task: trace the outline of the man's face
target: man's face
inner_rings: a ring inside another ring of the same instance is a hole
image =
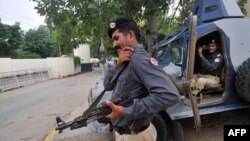
[[[209,44],[208,45],[208,51],[209,53],[213,53],[216,52],[217,48],[216,44],[215,43],[211,43]]]
[[[120,50],[118,49],[124,48],[122,47],[129,46],[130,44],[128,34],[125,34],[121,32],[118,31],[120,30],[115,30],[117,31],[113,32],[112,37],[112,42],[113,48],[114,46],[117,50],[118,51]]]

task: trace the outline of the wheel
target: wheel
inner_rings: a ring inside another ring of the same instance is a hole
[[[183,130],[181,123],[178,121],[171,121],[171,125],[169,131],[170,129],[174,140],[175,141],[184,141],[184,137]]]
[[[166,141],[167,139],[166,140],[167,136],[167,129],[166,124],[163,118],[158,114],[153,118],[152,123],[153,125],[156,130],[156,136],[157,134],[156,139],[156,141]]]
[[[248,102],[250,102],[250,58],[247,59],[247,60],[243,62],[243,63],[239,68],[237,72],[236,77],[235,85],[237,94],[244,100]]]

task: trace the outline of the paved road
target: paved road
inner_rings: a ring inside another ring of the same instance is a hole
[[[91,72],[65,78],[45,81],[37,83],[18,89],[13,90],[8,92],[0,93],[0,141],[41,141],[48,137],[48,133],[56,133],[50,131],[56,127],[55,119],[59,114],[63,119],[70,120],[79,115],[88,107],[87,101],[88,94],[91,88],[94,88],[96,82],[101,79],[101,69]],[[195,132],[192,118],[184,120],[181,120],[184,130],[184,136],[186,141],[204,141],[202,140],[211,141],[219,141],[223,140],[223,125],[228,124],[250,124],[250,109],[245,110],[231,111],[203,117],[203,125],[201,133],[199,137]],[[105,129],[104,133],[99,134],[91,132],[89,127],[80,128],[80,129],[72,131],[67,130],[60,134],[52,134],[53,136],[49,139],[56,141],[98,141],[111,141],[111,135],[108,131],[108,125]]]
[[[66,119],[70,118],[72,114],[81,112],[87,107],[87,99],[90,89],[94,87],[97,81],[101,80],[101,71],[99,68],[98,70],[65,78],[61,79],[54,79],[36,83],[25,87],[2,93],[0,93],[0,141],[18,141],[22,140],[26,141],[40,141],[45,139],[45,138],[52,129],[56,127],[55,117],[59,115]],[[86,105],[84,108],[83,105]]]

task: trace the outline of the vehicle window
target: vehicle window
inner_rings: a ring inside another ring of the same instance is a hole
[[[156,58],[158,61],[160,66],[163,67],[168,65],[171,61],[171,51],[168,45],[165,45],[159,49],[156,54]]]
[[[218,6],[216,5],[211,5],[213,6],[209,6],[205,8],[205,13],[213,12],[214,11],[218,10]]]
[[[182,50],[183,38],[178,38],[180,39],[174,40],[175,41],[171,42],[170,47],[171,45],[171,61],[176,64],[177,63],[181,63],[182,54]]]

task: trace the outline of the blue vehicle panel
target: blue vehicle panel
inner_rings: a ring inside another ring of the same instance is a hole
[[[245,99],[240,98],[239,94],[236,93],[235,78],[237,74],[239,67],[250,58],[250,18],[245,18],[234,0],[198,0],[195,5],[194,12],[197,16],[196,39],[196,46],[207,38],[216,38],[220,40],[222,50],[224,57],[224,74],[223,90],[218,98],[209,102],[202,102],[197,105],[199,110],[200,115],[204,115],[209,114],[231,110],[249,107],[250,105]],[[158,44],[153,47],[155,51],[153,55],[159,59],[159,64],[177,83],[181,81],[188,81],[187,71],[190,67],[188,62],[189,60],[188,55],[189,57],[190,30],[188,26],[170,36],[171,37],[166,38]],[[179,103],[165,110],[172,120],[185,118],[193,116],[191,101],[186,94]],[[176,61],[173,54],[174,48],[180,51],[181,61]],[[168,55],[162,56],[160,53]],[[176,43],[180,46],[176,47]],[[178,44],[181,40],[183,42]],[[249,80],[245,80],[249,83]],[[200,101],[202,98],[199,98]]]

